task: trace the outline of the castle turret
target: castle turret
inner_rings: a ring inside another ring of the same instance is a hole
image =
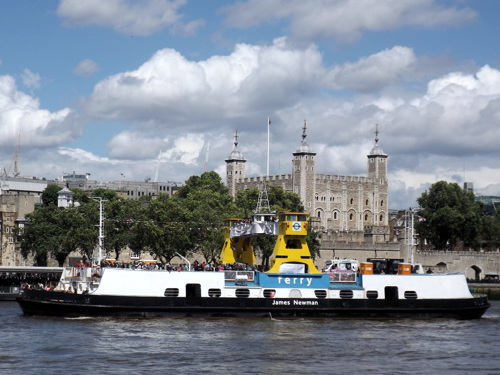
[[[304,122],[301,144],[295,153],[293,153],[293,192],[299,195],[306,211],[311,209],[315,191],[315,159],[316,153],[312,151],[306,140],[307,134],[307,130],[306,119]]]
[[[387,180],[387,161],[388,155],[384,153],[378,144],[378,136],[379,132],[377,123],[375,134],[375,144],[368,156],[368,177],[370,178]]]
[[[234,196],[236,195],[236,182],[241,179],[245,178],[245,166],[246,160],[238,149],[238,135],[237,130],[235,130],[234,141],[234,147],[228,158],[224,161],[226,161],[226,185],[231,195]]]
[[[388,191],[387,168],[387,163],[388,155],[384,153],[380,146],[378,144],[378,125],[377,123],[375,134],[375,144],[368,156],[368,178],[373,179],[373,220],[372,224],[378,226],[388,226]]]

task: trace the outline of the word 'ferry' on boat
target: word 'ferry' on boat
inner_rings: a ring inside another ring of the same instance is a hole
[[[255,215],[250,224],[238,219],[228,219],[221,260],[228,263],[240,261],[255,265],[255,258],[249,240],[252,235],[276,235],[277,237],[268,272],[237,270],[213,272],[199,272],[105,268],[65,268],[57,291],[24,290],[17,299],[24,315],[46,315],[70,317],[85,316],[169,317],[189,317],[218,318],[222,317],[293,318],[445,318],[471,319],[480,318],[489,307],[487,296],[471,296],[464,274],[411,274],[412,264],[399,263],[397,274],[374,274],[373,263],[361,262],[351,269],[334,269],[322,274],[314,264],[306,240],[309,216],[304,213],[282,212],[277,217],[270,215]],[[66,293],[69,288],[77,293]]]

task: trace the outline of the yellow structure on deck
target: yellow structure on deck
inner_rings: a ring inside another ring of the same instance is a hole
[[[281,212],[278,217],[278,223],[279,225],[278,234],[273,253],[270,258],[270,267],[269,273],[293,272],[298,273],[321,273],[314,264],[312,258],[306,239],[308,227],[308,214],[304,213],[288,212]]]
[[[229,218],[224,221],[224,242],[219,261],[221,263],[231,264],[236,263],[243,263],[252,266],[256,263],[256,258],[250,243],[251,239],[250,237],[237,237],[231,238],[230,234],[230,230],[233,225],[243,221],[243,219],[235,218]]]

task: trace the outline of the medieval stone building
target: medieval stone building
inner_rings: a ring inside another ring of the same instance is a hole
[[[314,225],[317,229],[329,234],[334,234],[337,239],[348,236],[351,240],[380,243],[389,241],[388,194],[387,163],[388,155],[384,153],[378,144],[378,127],[375,133],[375,145],[367,156],[368,167],[367,176],[355,176],[332,174],[316,174],[316,155],[307,142],[307,125],[304,121],[302,140],[296,151],[292,153],[292,173],[276,175],[252,177],[245,177],[245,164],[246,160],[238,149],[238,136],[236,131],[234,139],[234,147],[226,161],[226,183],[230,193],[234,196],[238,190],[242,190],[260,186],[260,181],[265,180],[267,185],[277,185],[282,186],[284,190],[293,192],[299,195],[306,211],[310,214]]]

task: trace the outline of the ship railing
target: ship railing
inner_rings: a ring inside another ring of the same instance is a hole
[[[103,270],[99,267],[79,267],[65,267],[62,274],[58,287],[58,289],[66,291],[72,290],[73,292],[76,288],[79,292],[87,291],[91,291],[97,288],[100,282]]]

